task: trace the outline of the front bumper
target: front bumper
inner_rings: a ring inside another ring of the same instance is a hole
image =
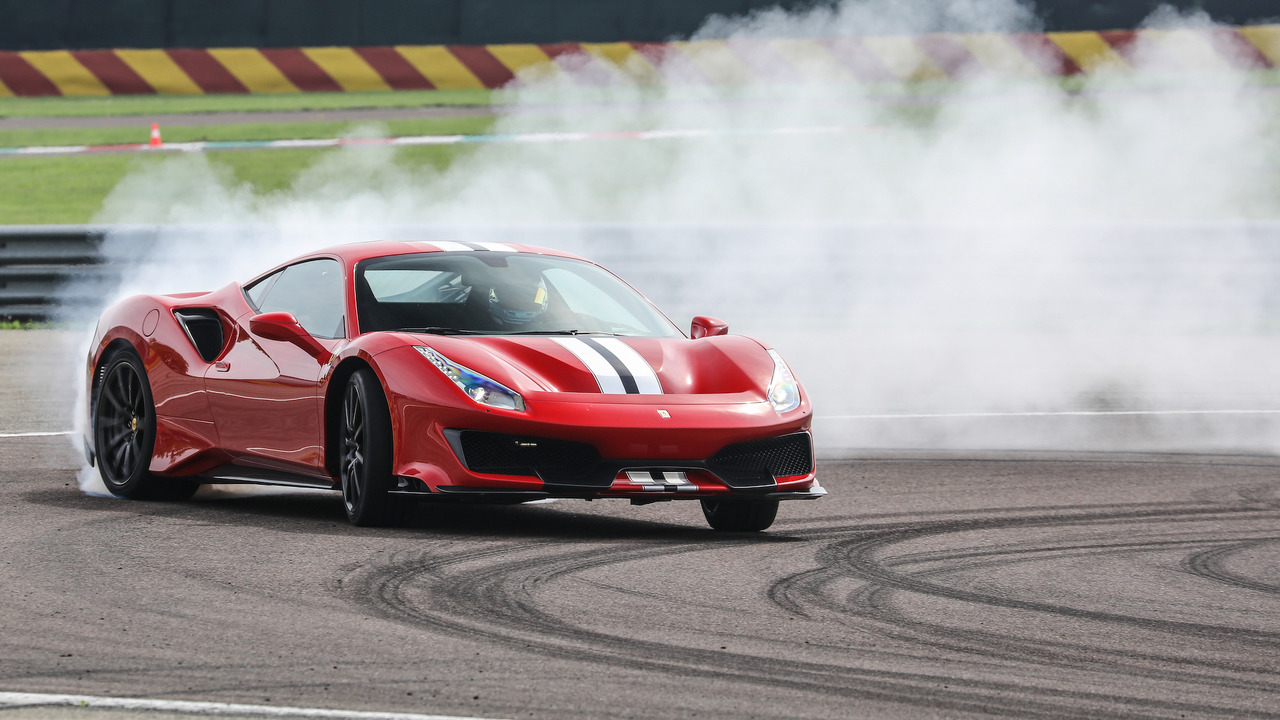
[[[400,479],[395,492],[422,495],[484,495],[496,502],[507,492],[515,503],[525,493],[540,493],[536,497],[671,497],[690,498],[742,494],[762,498],[773,493],[809,493],[814,480],[809,403],[780,415],[759,393],[654,396],[527,392],[524,412],[479,406],[450,387],[448,397],[433,396],[420,387],[416,393],[399,392],[393,383],[389,393],[395,439],[393,473]],[[727,449],[761,442],[768,445],[786,436],[803,439],[801,463],[744,463]],[[681,482],[644,482],[627,476],[629,472],[683,473]],[[516,443],[526,443],[525,457],[507,452]],[[507,448],[484,442],[485,438],[506,438]]]
[[[602,457],[597,448],[589,443],[469,430],[446,429],[444,433],[456,458],[470,473],[538,478],[544,485],[565,490],[584,489],[610,489],[621,481],[647,488],[664,487],[685,490],[694,486],[689,476],[706,478],[733,490],[744,492],[767,492],[777,489],[778,479],[811,476],[814,470],[813,442],[807,431],[729,444],[707,459],[671,458],[638,458],[616,459]]]
[[[522,435],[450,428],[441,431],[450,451],[440,464],[412,463],[398,474],[396,493],[493,502],[524,502],[545,497],[624,498],[645,502],[739,495],[760,499],[812,499],[826,494],[816,481],[812,438],[807,430],[727,444],[707,457],[606,458],[591,443]]]

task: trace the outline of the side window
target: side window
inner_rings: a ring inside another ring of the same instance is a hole
[[[311,335],[324,338],[345,337],[343,278],[341,265],[337,260],[319,259],[292,265],[254,285],[246,291],[261,313],[276,312],[291,312]]]
[[[280,278],[284,271],[282,270],[269,276],[246,288],[245,291],[250,301],[256,308],[260,308],[265,297],[278,279]]]

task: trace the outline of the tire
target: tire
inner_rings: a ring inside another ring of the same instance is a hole
[[[338,432],[339,472],[344,504],[349,521],[356,526],[388,526],[398,524],[403,516],[404,505],[388,493],[391,488],[392,445],[390,415],[385,397],[375,374],[370,369],[359,369],[351,376],[343,392],[342,409]]]
[[[740,532],[753,532],[765,530],[772,525],[776,517],[779,505],[778,501],[755,501],[735,499],[702,499],[701,504],[704,515],[710,526],[717,531]]]
[[[97,392],[93,422],[94,441],[99,474],[108,490],[114,495],[134,499],[179,500],[189,498],[199,487],[199,483],[183,478],[158,478],[149,472],[156,436],[156,418],[153,398],[145,370],[139,357],[130,349],[115,354],[108,359]]]

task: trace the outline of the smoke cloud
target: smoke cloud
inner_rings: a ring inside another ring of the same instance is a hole
[[[147,255],[116,294],[210,289],[251,276],[301,252],[338,243],[424,232],[525,242],[579,251],[615,269],[685,326],[693,314],[712,314],[782,350],[813,397],[816,436],[824,454],[885,449],[1275,450],[1280,384],[1274,371],[1280,227],[1270,223],[1277,211],[1276,94],[1252,75],[1228,70],[1193,71],[1208,48],[1190,40],[1132,49],[1142,75],[1102,71],[1081,80],[973,77],[901,88],[858,84],[831,62],[794,60],[794,74],[763,87],[697,85],[688,66],[675,61],[620,73],[581,57],[508,88],[495,133],[592,133],[634,130],[670,131],[673,137],[486,144],[441,170],[408,166],[388,147],[351,147],[325,155],[284,191],[263,195],[236,181],[211,155],[173,157],[125,178],[94,221],[160,227]],[[974,31],[1036,32],[1042,26],[1029,7],[1011,0],[850,1],[801,13],[761,11],[744,18],[712,18],[695,39],[737,40]],[[1177,40],[1179,30],[1210,27],[1208,16],[1161,8],[1147,22]],[[122,236],[115,253],[137,252]]]

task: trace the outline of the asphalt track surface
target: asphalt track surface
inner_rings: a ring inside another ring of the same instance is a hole
[[[705,527],[696,505],[564,502],[516,507],[420,507],[404,529],[359,529],[346,524],[337,494],[208,490],[183,503],[134,502],[86,495],[77,487],[78,455],[67,437],[14,435],[63,429],[78,357],[63,332],[0,332],[0,548],[0,690],[506,718],[1277,717],[1280,706],[1280,459],[1268,456],[862,452],[819,462],[828,499],[785,504],[774,527],[762,534],[716,534]],[[29,710],[0,710],[0,719],[62,717]]]

